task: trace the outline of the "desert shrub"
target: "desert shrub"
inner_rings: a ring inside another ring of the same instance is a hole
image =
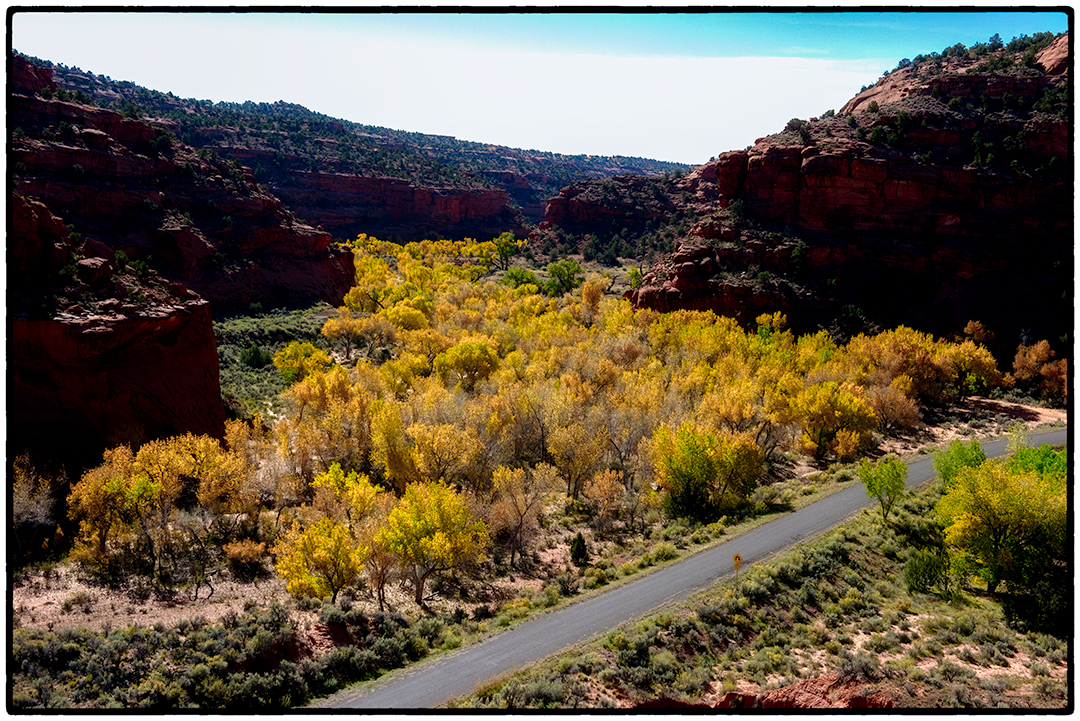
[[[847,615],[860,611],[868,606],[866,600],[862,592],[854,586],[850,586],[843,597],[839,599],[838,604],[842,612]]]
[[[579,580],[571,571],[566,571],[556,576],[556,582],[562,595],[568,597],[577,593],[579,589]]]
[[[62,613],[71,613],[76,607],[84,613],[89,614],[93,605],[93,598],[87,593],[82,590],[71,595],[62,601],[61,606]]]
[[[935,673],[949,683],[954,683],[960,680],[970,679],[976,677],[976,673],[972,670],[968,668],[951,662],[946,659],[942,659],[936,668]]]
[[[873,634],[864,644],[864,648],[879,654],[896,649],[900,647],[900,641],[893,632],[882,634]]]
[[[267,575],[267,570],[263,563],[265,552],[265,544],[248,539],[232,542],[223,547],[229,568],[234,577],[242,581],[250,581]]]
[[[675,546],[670,543],[662,542],[654,547],[651,552],[651,556],[655,563],[659,563],[677,558],[679,554]]]
[[[396,668],[404,664],[406,657],[406,648],[404,643],[396,636],[383,636],[376,639],[371,646],[371,650],[375,655],[378,660],[380,667],[388,669]]]
[[[839,673],[842,680],[868,681],[878,680],[881,674],[880,664],[877,658],[861,650],[853,656],[845,653],[841,658]]]
[[[542,593],[536,596],[533,601],[534,605],[544,608],[548,608],[558,604],[561,593],[558,584],[548,584],[544,589]]]
[[[689,696],[695,696],[701,693],[712,680],[712,674],[710,669],[701,667],[693,667],[679,673],[673,685],[675,689]]]
[[[920,549],[914,553],[904,565],[904,579],[909,593],[917,592],[928,593],[934,588],[942,583],[948,570],[948,559],[937,550]]]
[[[655,675],[656,682],[665,687],[670,687],[678,676],[681,669],[681,666],[672,650],[663,649],[652,656],[650,665]]]
[[[586,589],[593,589],[608,584],[608,575],[603,569],[594,567],[589,569],[586,573],[584,579],[584,585]]]
[[[1047,677],[1040,676],[1034,680],[1033,689],[1038,696],[1045,699],[1056,698],[1061,698],[1065,696],[1065,690],[1062,685]]]
[[[415,622],[412,628],[418,636],[422,638],[430,644],[434,646],[441,637],[443,630],[443,623],[437,618],[423,617]]]

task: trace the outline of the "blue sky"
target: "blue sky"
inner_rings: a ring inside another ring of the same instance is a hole
[[[216,100],[294,101],[316,111],[362,123],[554,152],[639,156],[698,164],[721,152],[751,145],[756,138],[779,131],[789,118],[813,116],[837,107],[902,59],[962,42],[969,46],[999,32],[1006,42],[1016,35],[1067,30],[1067,16],[1060,11],[932,13],[892,12],[489,13],[186,13],[16,12],[11,25],[13,47],[21,52],[186,97]]]

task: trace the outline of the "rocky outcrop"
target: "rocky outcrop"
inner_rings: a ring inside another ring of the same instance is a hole
[[[196,152],[146,123],[106,109],[32,95],[33,83],[14,87],[9,99],[9,123],[15,131],[9,161],[14,170],[16,193],[43,202],[85,239],[108,246],[110,256],[120,250],[129,260],[143,262],[167,278],[179,280],[211,302],[216,310],[243,308],[256,301],[265,305],[323,300],[337,305],[353,283],[351,254],[333,244],[331,233],[301,223],[275,196],[257,184],[250,169],[223,161],[211,152]],[[13,56],[17,76],[34,77],[24,58]]]
[[[1048,75],[1060,75],[1068,72],[1069,62],[1069,38],[1067,34],[1058,38],[1046,48],[1037,54],[1037,60]]]
[[[406,242],[438,237],[489,239],[509,229],[519,234],[524,233],[519,214],[510,206],[510,197],[505,190],[424,187],[399,179],[302,171],[291,171],[286,182],[274,183],[271,187],[276,195],[299,217],[311,220],[337,238],[353,238],[362,233],[390,239],[399,238]],[[253,165],[258,162],[258,154],[233,149],[232,154]]]
[[[765,287],[766,283],[750,278],[719,272],[728,266],[733,255],[725,248],[704,244],[686,244],[657,264],[644,278],[642,288],[630,296],[636,304],[662,312],[684,309],[693,310],[712,310],[718,314],[734,318],[743,324],[750,325],[758,315],[777,311],[792,312],[793,299],[779,290]],[[804,305],[798,310],[805,315],[811,310]],[[814,298],[799,299],[803,303],[814,303]]]
[[[103,303],[95,312],[63,312],[48,320],[13,319],[9,360],[9,442],[16,448],[67,445],[54,454],[89,457],[102,447],[126,443],[136,445],[154,438],[187,432],[223,436],[225,411],[221,402],[217,358],[208,302],[193,298],[171,305],[140,309],[116,301]]]
[[[882,325],[911,324],[941,335],[959,331],[968,320],[979,317],[1013,340],[1024,330],[1055,338],[1063,334],[1071,295],[1072,193],[1068,123],[1061,115],[1060,89],[1068,76],[1058,59],[1068,49],[1066,36],[1041,52],[1038,68],[1025,67],[1018,61],[1006,72],[989,71],[979,59],[945,62],[940,69],[910,68],[896,71],[855,97],[837,115],[793,123],[785,132],[758,140],[750,149],[725,153],[674,182],[668,196],[678,213],[695,218],[671,257],[659,259],[630,298],[638,307],[709,309],[747,321],[760,312],[791,309],[793,325],[802,331],[829,326],[839,313],[859,311]],[[549,206],[550,225],[607,219],[613,206],[596,201],[597,183],[585,188]]]
[[[95,461],[103,447],[124,443],[136,445],[152,438],[187,432],[223,436],[224,410],[220,396],[218,362],[208,303],[180,285],[148,272],[142,280],[117,266],[108,246],[91,241],[76,242],[60,217],[54,216],[44,204],[14,194],[9,233],[9,332],[8,441],[12,450],[42,449],[52,458],[72,461],[76,467]],[[78,252],[88,255],[72,265],[71,261]]]

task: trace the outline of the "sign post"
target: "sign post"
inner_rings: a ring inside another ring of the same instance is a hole
[[[736,587],[738,587],[738,573],[742,562],[741,555],[735,554],[733,557],[734,567],[736,572],[735,577],[736,583]]]

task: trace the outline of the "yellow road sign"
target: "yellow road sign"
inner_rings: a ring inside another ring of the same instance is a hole
[[[734,564],[735,569],[737,570],[740,568],[742,560],[741,556],[739,554],[735,554],[733,558]]]

